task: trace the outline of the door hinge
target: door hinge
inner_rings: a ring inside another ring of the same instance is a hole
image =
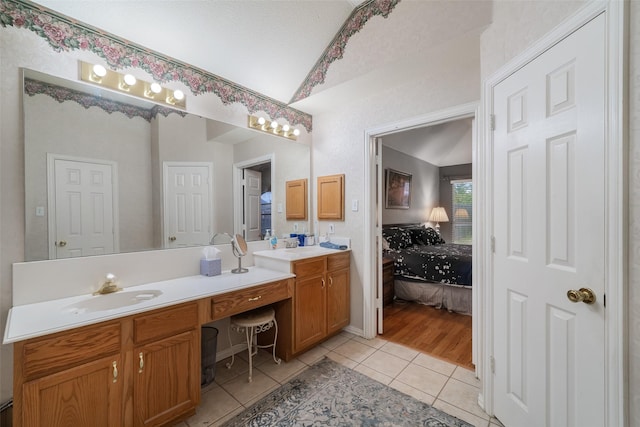
[[[493,236],[491,236],[491,252],[494,253],[495,253],[495,237]]]
[[[379,154],[376,154],[375,157],[375,161],[376,165],[380,165],[381,163],[381,158]]]
[[[490,358],[490,366],[492,374],[495,374],[495,359],[492,355]]]
[[[490,126],[492,131],[495,131],[496,124],[495,121],[495,115],[491,114],[490,117]]]

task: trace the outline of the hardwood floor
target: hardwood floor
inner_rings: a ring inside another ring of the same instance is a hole
[[[384,332],[382,338],[395,343],[401,344],[469,369],[474,369],[472,362],[472,320],[471,316],[454,313],[411,302],[394,302],[384,307]]]

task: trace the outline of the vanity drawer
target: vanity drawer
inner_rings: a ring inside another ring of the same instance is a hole
[[[23,374],[25,379],[33,379],[93,360],[120,352],[121,344],[121,329],[120,322],[97,325],[77,329],[70,332],[62,332],[44,339],[35,339],[26,341],[21,350],[22,354]]]
[[[348,268],[350,264],[350,255],[349,251],[344,253],[329,255],[327,258],[327,271],[334,271],[346,268]]]
[[[136,344],[158,339],[174,335],[198,327],[198,307],[197,302],[182,305],[178,307],[153,311],[151,314],[136,316],[133,321],[134,327],[134,339]]]
[[[298,261],[294,263],[293,270],[294,274],[298,277],[305,277],[324,274],[325,271],[326,261],[327,258],[323,256],[324,257],[312,258],[305,260]]]
[[[289,280],[284,280],[276,282],[222,294],[211,298],[212,320],[216,320],[247,311],[289,298],[292,296],[289,286]]]

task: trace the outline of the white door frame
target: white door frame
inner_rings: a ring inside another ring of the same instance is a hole
[[[243,200],[241,191],[243,178],[243,170],[250,167],[270,162],[271,166],[271,184],[272,201],[277,199],[277,187],[274,180],[275,172],[275,153],[271,153],[265,155],[235,163],[233,166],[233,203],[234,211],[233,215],[234,219],[234,227],[233,234],[242,234],[243,226],[242,216],[238,214],[241,213],[243,209]],[[274,208],[272,204],[272,229],[275,216],[274,213]]]
[[[162,188],[162,204],[161,215],[162,227],[161,234],[162,248],[167,248],[167,232],[169,225],[166,213],[168,199],[167,201],[168,185],[168,172],[170,167],[205,167],[208,169],[209,179],[208,187],[209,193],[209,227],[210,233],[213,233],[213,226],[215,218],[215,213],[213,209],[213,199],[214,177],[214,167],[212,162],[171,161],[163,161]]]
[[[493,133],[490,126],[493,107],[493,90],[499,83],[602,12],[607,13],[606,68],[606,116],[605,131],[606,141],[605,188],[606,197],[605,224],[605,282],[606,306],[605,317],[605,421],[608,426],[627,426],[627,374],[628,370],[626,350],[627,340],[626,274],[627,234],[626,210],[627,198],[627,164],[625,155],[628,151],[627,140],[626,101],[627,87],[625,72],[626,60],[624,56],[627,31],[626,17],[628,2],[613,1],[607,2],[590,2],[548,34],[496,72],[483,85],[481,118],[478,122],[483,140],[479,145],[477,163],[478,175],[486,184],[477,195],[480,203],[478,214],[484,220],[492,217],[493,196],[491,179],[492,173]],[[493,293],[490,285],[481,289],[483,326],[480,360],[490,360],[493,356]],[[489,415],[493,415],[493,376],[490,364],[485,363],[477,367],[481,378],[490,379],[483,382],[479,403]],[[483,238],[478,247],[484,253],[491,254],[492,221],[479,221]],[[482,283],[492,284],[493,268],[489,256],[483,260]]]
[[[74,161],[78,162],[98,164],[110,166],[112,171],[112,189],[113,247],[114,253],[119,253],[119,198],[118,175],[118,165],[116,161],[79,157],[53,153],[47,153],[47,197],[48,245],[49,259],[56,259],[56,253],[57,249],[55,243],[56,227],[56,220],[55,216],[56,208],[55,161],[57,160]]]
[[[391,134],[416,128],[435,125],[460,119],[478,117],[478,103],[470,103],[365,130],[364,198],[364,206],[368,207],[367,212],[364,216],[364,258],[363,281],[364,286],[363,299],[363,333],[365,338],[374,338],[377,333],[377,315],[376,311],[377,279],[382,280],[381,271],[377,271],[381,265],[382,252],[377,249],[382,246],[376,243],[376,239],[381,238],[381,227],[376,225],[376,217],[381,214],[381,207],[376,205],[376,200],[382,200],[383,184],[379,187],[376,195],[376,181],[378,177],[376,173],[376,138]],[[481,344],[481,337],[476,337],[475,333],[481,331],[475,319],[483,319],[475,313],[481,308],[476,307],[477,297],[477,290],[482,288],[481,281],[474,278],[481,277],[481,270],[475,270],[481,267],[482,263],[476,262],[477,250],[476,229],[480,229],[479,217],[476,218],[476,200],[474,194],[473,219],[474,234],[473,239],[473,270],[474,284],[472,288],[473,296],[473,331],[474,355],[482,352],[476,352],[475,346]],[[474,133],[472,152],[473,163],[478,158],[477,154],[478,144]],[[473,170],[474,192],[477,175],[475,166]],[[476,366],[482,362],[478,359]]]

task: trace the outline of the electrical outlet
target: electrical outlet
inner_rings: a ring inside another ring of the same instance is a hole
[[[329,223],[328,226],[328,233],[330,234],[334,234],[335,232],[335,227],[333,223]]]
[[[293,224],[293,228],[294,232],[298,232],[298,223],[296,222],[294,223]]]

